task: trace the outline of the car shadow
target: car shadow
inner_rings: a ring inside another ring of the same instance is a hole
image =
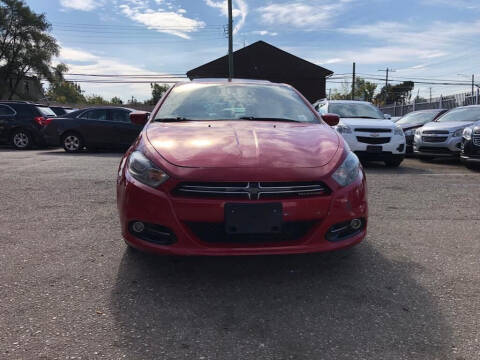
[[[232,257],[209,258],[205,257],[176,258],[151,256],[126,250],[120,264],[115,286],[111,293],[111,307],[117,330],[111,337],[114,344],[120,347],[127,358],[138,359],[313,359],[451,359],[451,332],[433,296],[415,280],[418,265],[405,261],[388,259],[366,242],[349,252],[290,256]]]
[[[397,174],[427,174],[432,172],[431,169],[425,168],[419,168],[410,166],[402,163],[399,167],[391,167],[385,166],[385,164],[381,162],[363,162],[362,164],[368,175],[369,172],[374,173]]]
[[[123,156],[126,150],[122,149],[114,149],[90,151],[83,151],[76,153],[69,153],[63,150],[56,149],[56,151],[43,151],[38,154],[43,155],[53,156],[72,157],[118,157]]]

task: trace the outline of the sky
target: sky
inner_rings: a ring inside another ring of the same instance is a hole
[[[234,48],[238,49],[259,40],[263,40],[291,53],[333,71],[335,75],[327,84],[327,89],[342,88],[343,77],[350,79],[354,61],[358,74],[381,84],[385,73],[378,70],[389,68],[395,70],[389,75],[394,82],[406,79],[431,82],[431,79],[454,80],[461,85],[442,85],[416,84],[415,93],[425,98],[429,98],[431,86],[432,97],[470,90],[467,84],[474,73],[480,85],[480,0],[279,0],[275,1],[245,0],[234,0]],[[72,74],[109,75],[140,75],[148,77],[130,77],[125,79],[137,81],[150,81],[152,75],[165,74],[171,75],[184,74],[189,70],[226,54],[228,45],[225,30],[227,19],[226,1],[218,0],[25,0],[35,12],[44,13],[52,26],[52,32],[61,46],[61,54],[54,62],[63,62],[69,65],[70,80],[123,80],[116,77],[92,77]],[[87,95],[97,94],[109,99],[116,96],[126,100],[133,96],[140,101],[151,97],[150,85],[146,83],[122,84],[81,82],[81,86]]]

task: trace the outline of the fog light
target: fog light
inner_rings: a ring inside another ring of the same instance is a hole
[[[350,223],[350,225],[353,230],[357,230],[361,228],[362,226],[362,221],[359,219],[353,219]]]
[[[137,233],[140,233],[144,231],[145,227],[144,223],[142,222],[137,221],[132,224],[132,230]]]

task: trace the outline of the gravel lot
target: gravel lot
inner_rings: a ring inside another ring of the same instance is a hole
[[[294,256],[222,258],[178,258],[156,257],[128,252],[121,238],[115,202],[115,176],[121,154],[106,153],[70,155],[61,150],[14,151],[3,147],[0,156],[0,359],[300,359],[480,359],[480,172],[471,171],[453,162],[423,163],[414,159],[406,160],[400,169],[388,169],[376,164],[367,168],[370,204],[370,222],[367,240],[351,252]]]

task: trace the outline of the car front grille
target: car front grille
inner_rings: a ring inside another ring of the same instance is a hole
[[[355,131],[360,132],[378,133],[391,133],[392,130],[388,128],[355,128]]]
[[[253,244],[292,241],[299,240],[308,234],[308,233],[314,226],[316,222],[314,221],[299,221],[295,222],[285,222],[282,226],[281,232],[272,234],[228,234],[225,230],[225,223],[186,222],[188,227],[197,238],[204,242],[211,243],[230,243]]]
[[[447,137],[441,136],[442,137],[428,136],[422,136],[422,140],[423,142],[436,143],[444,142],[448,139],[448,135]]]
[[[452,153],[448,148],[440,147],[419,147],[419,149],[417,149],[421,152],[430,153],[449,154],[453,154]]]
[[[449,133],[449,131],[443,130],[425,130],[421,133],[424,134],[444,134],[448,135]]]
[[[384,144],[389,143],[391,138],[389,137],[381,137],[377,138],[369,137],[357,137],[357,140],[362,143],[371,144]]]
[[[329,188],[324,184],[320,182],[242,182],[238,183],[216,182],[195,182],[193,183],[181,183],[173,190],[173,195],[182,196],[208,198],[226,198],[254,200],[269,199],[296,198],[314,196],[321,196],[330,194]]]
[[[472,138],[473,142],[474,145],[476,146],[480,146],[480,134],[474,134]]]

